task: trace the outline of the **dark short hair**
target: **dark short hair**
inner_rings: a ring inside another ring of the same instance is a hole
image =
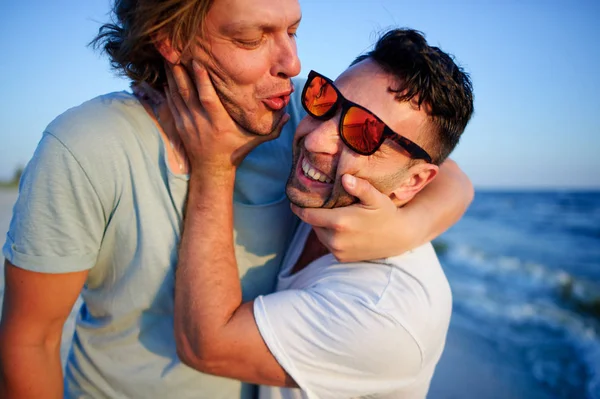
[[[454,58],[437,47],[430,46],[421,32],[410,29],[393,29],[382,35],[372,50],[358,57],[351,65],[354,65],[368,58],[373,60],[386,71],[397,78],[398,87],[390,87],[390,91],[396,93],[399,101],[416,101],[419,107],[423,106],[432,121],[436,136],[426,146],[435,164],[441,164],[458,144],[460,137],[474,112],[472,84],[468,74],[454,62]]]

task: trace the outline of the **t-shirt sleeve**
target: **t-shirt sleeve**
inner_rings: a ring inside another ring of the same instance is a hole
[[[3,251],[5,258],[17,267],[32,271],[50,273],[62,273],[79,271],[89,269],[95,264],[105,226],[105,213],[96,191],[89,178],[72,152],[55,136],[47,132],[43,136],[32,159],[24,170],[19,187],[19,196],[13,210],[13,214]]]
[[[270,295],[258,297],[254,305],[255,318],[261,334],[269,349],[281,365],[310,398],[348,398],[365,395],[382,394],[400,389],[413,383],[421,368],[422,358],[420,347],[411,335],[398,320],[378,310],[376,305],[356,296],[325,289],[314,289],[281,291]]]

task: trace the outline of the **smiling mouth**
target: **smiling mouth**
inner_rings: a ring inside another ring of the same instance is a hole
[[[334,182],[329,178],[322,172],[315,168],[309,163],[305,157],[302,160],[301,168],[304,176],[316,182],[331,184]]]

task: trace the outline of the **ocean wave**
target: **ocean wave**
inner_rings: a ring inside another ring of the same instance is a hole
[[[545,303],[529,304],[500,302],[489,295],[489,291],[479,287],[470,291],[470,300],[456,298],[454,307],[457,314],[462,315],[457,323],[466,328],[490,340],[502,351],[515,348],[522,353],[523,360],[528,366],[533,377],[561,398],[577,398],[600,399],[600,393],[597,389],[600,385],[596,374],[600,367],[600,343],[597,326],[583,319],[575,312],[557,308]]]
[[[543,292],[556,297],[556,299],[566,302],[575,308],[600,318],[600,283],[580,277],[574,276],[566,270],[548,267],[540,263],[523,260],[515,256],[491,255],[482,250],[465,245],[453,245],[443,240],[434,245],[439,256],[444,260],[449,260],[454,269],[459,269],[466,274],[473,276],[477,276],[485,281],[493,280],[497,285],[508,284],[506,288],[527,288],[526,294],[538,294]]]
[[[564,270],[550,268],[540,263],[526,261],[514,256],[497,256],[469,246],[445,243],[445,251],[440,257],[453,288],[455,313],[461,315],[463,326],[480,333],[501,345],[511,345],[521,348],[534,377],[558,395],[565,398],[581,397],[600,399],[600,384],[598,372],[600,368],[600,284],[573,275]]]

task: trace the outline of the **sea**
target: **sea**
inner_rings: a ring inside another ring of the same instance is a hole
[[[521,364],[551,397],[562,398],[600,399],[600,192],[545,191],[541,192],[478,191],[471,206],[460,222],[433,243],[453,290],[453,308],[452,325],[468,330],[489,341],[502,356],[510,356],[513,361]]]
[[[496,351],[495,356],[486,356],[490,359],[503,359],[526,374],[523,378],[534,380],[544,395],[524,394],[481,394],[476,397],[531,399],[541,398],[600,399],[600,192],[543,191],[480,191],[462,220],[433,243],[452,287],[454,301],[451,332],[459,329],[488,342],[488,351]],[[0,190],[0,226],[3,236],[8,226],[12,205],[17,193]],[[66,328],[62,360],[66,356],[74,319],[72,315]],[[451,368],[461,365],[451,364],[442,357],[441,364]],[[474,382],[465,380],[458,383],[467,386]],[[470,398],[475,396],[462,394],[455,398]],[[444,385],[435,392],[445,392]],[[0,276],[0,293],[4,282]]]

